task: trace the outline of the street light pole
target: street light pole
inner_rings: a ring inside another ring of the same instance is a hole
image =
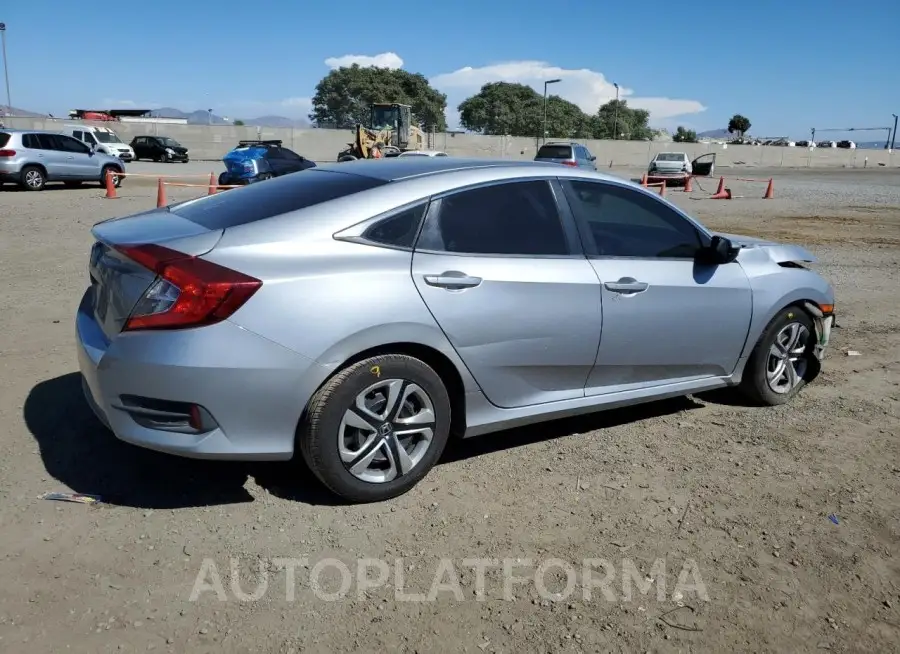
[[[547,125],[547,108],[548,86],[550,84],[561,82],[561,79],[553,79],[551,80],[546,80],[544,83],[543,112],[541,143],[544,143],[546,139]]]
[[[617,117],[619,105],[619,86],[617,83],[613,83],[616,90],[616,103],[614,113],[614,124],[613,139],[616,140],[618,139],[617,121]]]
[[[11,113],[12,109],[10,93],[8,70],[8,61],[6,47],[6,24],[1,22],[0,23],[0,40],[2,40],[2,48],[4,68],[7,103],[7,113]]]
[[[891,149],[893,151],[896,138],[897,127],[898,121],[898,114],[892,114],[894,120],[894,124],[892,136],[891,141]]]

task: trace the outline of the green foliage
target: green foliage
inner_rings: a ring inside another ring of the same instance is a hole
[[[489,135],[503,135],[537,137],[541,135],[544,113],[543,96],[530,86],[504,82],[486,83],[477,94],[466,99],[459,106],[461,124],[467,129]],[[552,94],[547,100],[546,115],[546,137],[579,139],[598,138],[612,138],[615,130],[621,138],[638,140],[652,138],[652,132],[648,126],[649,111],[629,108],[624,100],[609,102],[602,106],[594,116],[586,115],[577,105]]]
[[[627,140],[645,140],[652,139],[653,133],[649,126],[649,112],[642,109],[635,109],[628,107],[626,100],[611,100],[599,108],[598,113],[590,118],[591,132],[594,139],[611,139],[615,138]]]
[[[235,120],[233,123],[234,126],[243,126],[245,125],[244,121],[240,120]]]
[[[333,70],[318,83],[312,102],[313,109],[308,118],[320,127],[351,128],[360,123],[366,126],[370,116],[370,105],[374,103],[397,103],[411,105],[414,120],[420,127],[442,131],[446,129],[445,113],[447,96],[432,88],[424,76],[399,69],[364,67],[355,64],[350,67],[343,67]]]
[[[742,138],[751,126],[750,120],[741,114],[735,114],[729,121],[727,130],[730,133],[738,132]]]
[[[697,135],[695,131],[687,129],[682,126],[678,126],[675,134],[673,137],[673,141],[683,143],[697,143]]]

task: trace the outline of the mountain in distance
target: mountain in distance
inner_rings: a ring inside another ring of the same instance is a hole
[[[160,117],[179,118],[186,119],[188,124],[199,125],[232,125],[235,119],[222,117],[214,113],[210,114],[202,109],[191,112],[185,112],[176,108],[168,107],[151,110],[151,115]],[[247,126],[282,128],[309,128],[310,122],[304,119],[295,119],[274,115],[268,115],[254,118],[238,118]]]
[[[24,117],[41,118],[45,118],[49,115],[21,109],[15,107],[4,105],[0,105],[0,116],[8,115],[11,116]]]
[[[730,134],[727,129],[715,129],[698,133],[697,136],[699,138],[704,138],[717,139],[730,138],[735,135]]]

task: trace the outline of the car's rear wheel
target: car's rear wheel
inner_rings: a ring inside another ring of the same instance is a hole
[[[38,166],[26,166],[21,173],[21,186],[28,191],[40,191],[44,189],[46,182],[46,178],[44,173]]]
[[[447,442],[450,426],[450,402],[447,390],[438,374],[421,360],[409,356],[389,354],[373,357],[351,365],[327,381],[312,399],[298,436],[302,454],[309,468],[331,491],[351,502],[372,502],[385,500],[405,493],[418,483],[438,461]]]
[[[815,328],[809,314],[794,305],[780,311],[767,326],[751,354],[744,372],[740,388],[744,395],[757,404],[773,406],[787,403],[810,381],[818,374],[818,363],[814,354],[815,342]]]

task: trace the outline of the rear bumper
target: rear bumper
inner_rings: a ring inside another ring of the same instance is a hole
[[[652,173],[647,172],[647,179],[648,183],[672,182],[683,183],[690,177],[689,173],[682,172],[672,173],[662,173],[657,171]]]
[[[76,314],[77,353],[86,398],[97,416],[120,440],[150,449],[191,458],[246,460],[283,460],[293,457],[296,428],[305,405],[326,372],[314,362],[227,321],[202,328],[172,331],[124,333],[108,340],[91,312],[92,300],[89,288]],[[123,395],[201,405],[213,418],[218,426],[204,433],[184,433],[141,426],[120,400]]]

